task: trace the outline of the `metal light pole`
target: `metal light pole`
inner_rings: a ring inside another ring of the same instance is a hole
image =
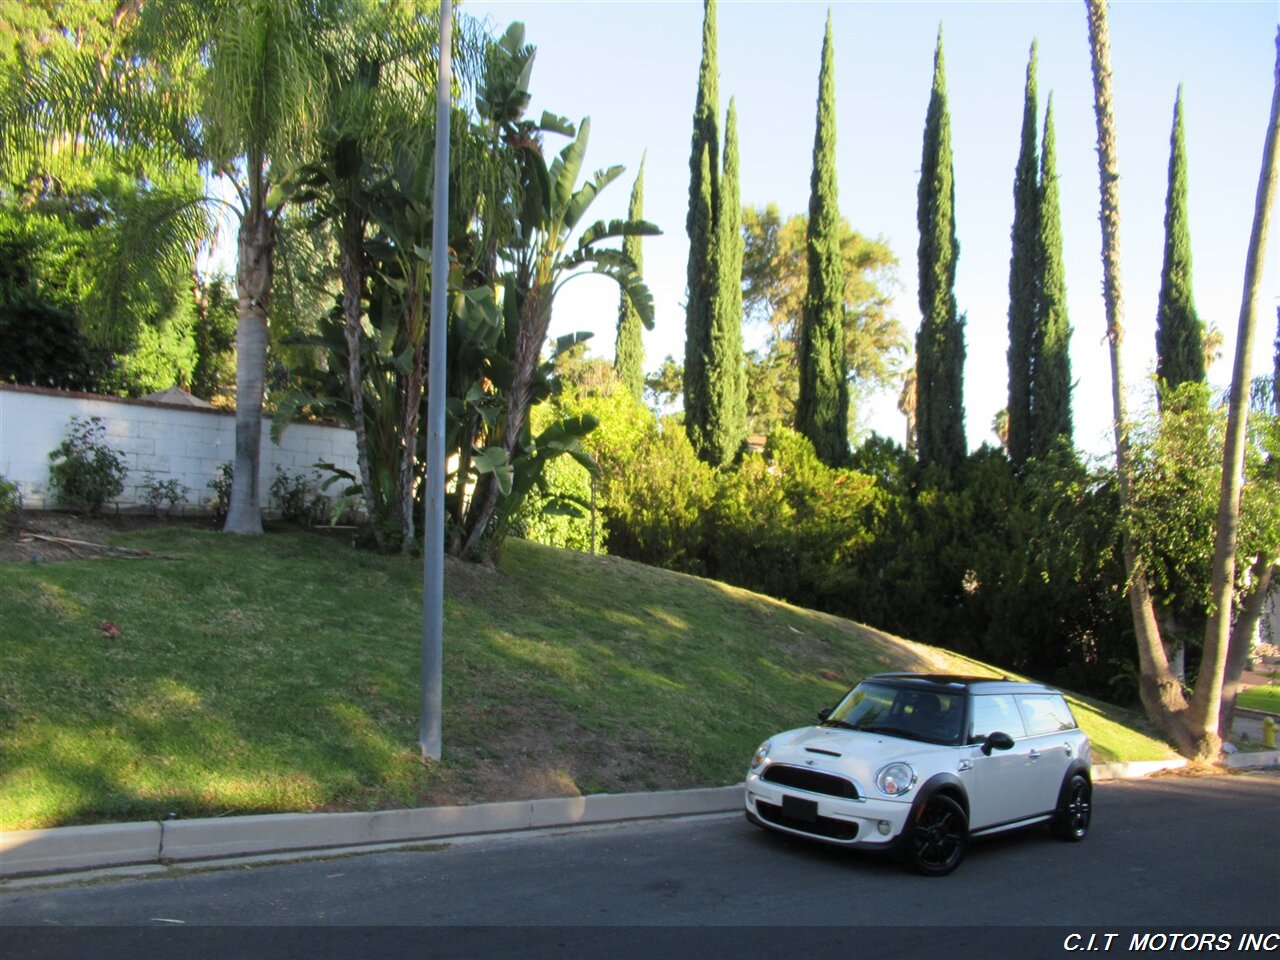
[[[451,0],[441,0],[433,207],[432,267],[428,375],[427,446],[424,482],[426,486],[423,553],[424,561],[421,709],[419,743],[423,759],[440,759],[442,751],[442,673],[443,647],[445,363],[447,320],[449,173],[451,98]]]

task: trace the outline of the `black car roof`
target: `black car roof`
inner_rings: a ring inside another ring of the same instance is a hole
[[[1053,688],[1036,682],[1014,680],[1008,677],[1000,678],[963,675],[893,672],[869,675],[867,681],[887,682],[897,685],[943,690],[948,688],[952,692],[994,693],[999,692],[1060,692]]]

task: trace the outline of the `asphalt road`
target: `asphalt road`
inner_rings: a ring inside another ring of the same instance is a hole
[[[921,878],[895,863],[761,831],[735,815],[639,823],[596,829],[487,838],[424,849],[35,889],[9,889],[0,894],[0,954],[6,957],[271,956],[611,956],[780,956],[851,949],[873,933],[879,947],[911,950],[945,941],[949,956],[1062,956],[1065,935],[1113,930],[1231,930],[1240,925],[1280,932],[1280,774],[1255,774],[1220,778],[1173,777],[1097,785],[1092,834],[1081,844],[1063,844],[1039,830],[974,843],[964,864],[950,878]],[[1268,954],[1280,956],[1280,934]]]

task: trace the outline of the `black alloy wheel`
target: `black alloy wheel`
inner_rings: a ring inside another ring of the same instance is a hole
[[[927,800],[912,823],[907,828],[910,834],[906,857],[915,871],[928,876],[942,876],[950,873],[959,865],[966,853],[969,841],[967,817],[962,807],[951,797],[939,794]]]
[[[1092,808],[1091,799],[1091,784],[1082,774],[1074,774],[1064,786],[1057,811],[1053,823],[1053,833],[1061,839],[1070,842],[1078,842],[1086,838],[1090,825]]]

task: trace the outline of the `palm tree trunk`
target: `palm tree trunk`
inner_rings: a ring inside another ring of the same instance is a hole
[[[409,336],[414,348],[412,364],[404,385],[400,444],[401,456],[398,487],[398,510],[401,527],[401,551],[408,554],[415,537],[413,506],[418,426],[423,398],[426,348],[426,330],[423,315],[427,279],[424,266],[415,268],[413,281],[415,286],[409,306]],[[427,478],[426,482],[443,484],[443,478]]]
[[[1271,585],[1278,567],[1265,560],[1259,559],[1253,566],[1252,589],[1241,605],[1240,612],[1232,626],[1231,636],[1223,682],[1221,702],[1218,721],[1218,731],[1221,738],[1226,739],[1231,733],[1241,677],[1264,610]]]
[[[268,309],[273,274],[274,224],[260,200],[263,193],[261,186],[255,191],[255,200],[241,219],[238,237],[237,282],[238,304],[237,343],[236,444],[234,472],[225,532],[259,536],[262,532],[259,476],[262,432],[262,412],[266,364]]]
[[[381,525],[374,521],[374,497],[368,453],[367,427],[365,422],[361,338],[361,307],[363,288],[362,263],[362,246],[364,230],[364,220],[354,203],[348,203],[344,212],[342,227],[339,234],[344,334],[348,351],[348,379],[352,405],[353,425],[356,441],[358,466],[365,502],[376,547],[379,553],[386,552],[385,536]]]
[[[1114,110],[1111,83],[1109,35],[1106,0],[1086,0],[1092,61],[1100,179],[1104,295],[1112,379],[1112,391],[1118,484],[1122,508],[1127,510],[1132,500],[1132,482],[1121,350],[1123,338],[1118,186],[1119,181]],[[1192,743],[1180,718],[1186,707],[1180,686],[1172,675],[1161,639],[1148,580],[1128,530],[1123,531],[1123,558],[1130,585],[1128,595],[1137,640],[1140,670],[1139,693],[1147,714],[1160,728],[1173,737],[1181,753],[1192,749]]]
[[[1212,597],[1209,620],[1206,625],[1202,660],[1187,720],[1200,742],[1199,753],[1206,759],[1216,758],[1221,746],[1218,727],[1231,628],[1238,529],[1253,348],[1256,325],[1256,307],[1271,210],[1274,203],[1278,173],[1277,140],[1280,130],[1280,29],[1276,39],[1277,57],[1272,105],[1256,199],[1254,220],[1247,259],[1230,397],[1211,582]]]

